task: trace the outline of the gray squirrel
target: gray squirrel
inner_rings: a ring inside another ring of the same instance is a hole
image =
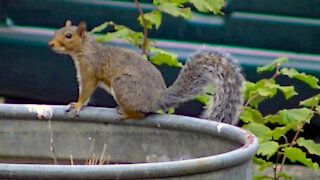
[[[201,117],[207,119],[233,124],[237,123],[239,114],[243,105],[242,89],[244,78],[239,68],[230,57],[222,53],[215,51],[209,51],[201,50],[190,56],[188,61],[181,71],[173,85],[167,88],[160,72],[152,63],[143,59],[141,55],[133,51],[117,47],[105,46],[96,42],[95,38],[87,33],[85,22],[80,22],[78,26],[72,26],[71,21],[67,20],[64,27],[57,30],[53,38],[48,44],[53,51],[62,54],[67,54],[71,56],[75,64],[79,86],[79,96],[78,101],[69,104],[69,110],[76,115],[88,101],[96,88],[101,87],[112,95],[118,105],[118,112],[125,118],[142,118],[149,113],[154,113],[160,110],[166,111],[171,108],[176,106],[180,103],[188,101],[193,99],[197,96],[204,94],[209,87],[214,85],[215,89],[215,93]]]

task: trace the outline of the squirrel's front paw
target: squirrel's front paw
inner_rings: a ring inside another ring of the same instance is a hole
[[[82,109],[82,105],[76,102],[73,102],[68,105],[69,106],[67,110],[66,111],[66,112],[71,114],[73,118],[78,117],[79,115],[80,110]]]

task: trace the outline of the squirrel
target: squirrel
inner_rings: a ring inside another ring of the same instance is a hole
[[[159,70],[150,62],[146,60],[139,54],[133,51],[118,47],[106,46],[96,42],[95,38],[87,33],[86,28],[86,23],[83,21],[76,26],[71,25],[71,21],[67,20],[64,26],[56,31],[53,39],[48,42],[49,47],[55,52],[61,54],[67,54],[71,56],[75,65],[77,78],[79,85],[79,94],[78,101],[70,103],[67,111],[77,114],[88,101],[96,88],[99,87],[105,90],[112,95],[118,106],[118,112],[124,119],[129,118],[143,118],[146,114],[155,113],[159,110],[165,111],[182,103],[193,99],[197,96],[204,94],[208,88],[213,85],[215,86],[215,93],[200,118],[213,120],[232,124],[236,124],[243,104],[242,90],[244,78],[239,67],[232,58],[225,54],[217,51],[200,50],[190,56],[187,62],[183,67],[173,85],[167,87],[163,78]]]

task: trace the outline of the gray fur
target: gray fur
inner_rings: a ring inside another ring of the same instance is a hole
[[[208,86],[213,85],[215,86],[215,93],[213,97],[210,101],[207,108],[202,114],[202,118],[223,122],[235,124],[237,123],[239,114],[243,103],[242,92],[241,92],[244,80],[244,78],[240,71],[240,69],[233,61],[230,57],[222,53],[215,51],[207,51],[201,50],[190,57],[184,68],[181,71],[177,79],[172,86],[168,88],[168,90],[163,93],[160,99],[162,109],[166,109],[173,107],[182,102],[185,102],[205,93]]]

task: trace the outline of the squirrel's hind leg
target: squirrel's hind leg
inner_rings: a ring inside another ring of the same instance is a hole
[[[119,105],[117,108],[117,112],[122,116],[121,119],[121,120],[130,119],[140,119],[145,117],[145,114],[141,112],[137,112],[130,110],[126,109]]]

